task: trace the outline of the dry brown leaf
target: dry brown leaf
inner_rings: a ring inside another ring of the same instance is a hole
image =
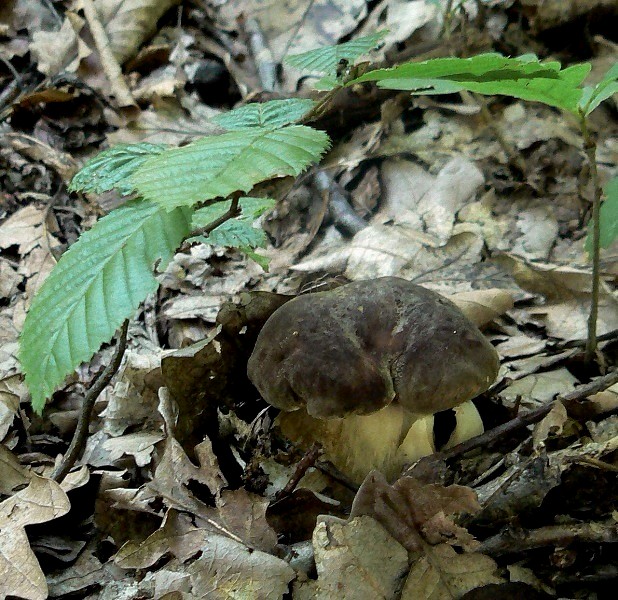
[[[479,553],[457,554],[453,548],[446,544],[426,547],[426,553],[417,559],[412,564],[401,595],[401,600],[450,600],[458,598],[470,590],[489,584],[502,582],[501,578],[496,575],[497,567],[496,563],[489,557]]]
[[[504,254],[495,259],[511,272],[519,286],[527,291],[544,296],[545,301],[541,306],[525,309],[529,313],[542,319],[550,336],[566,340],[585,339],[587,335],[587,322],[590,310],[592,278],[590,272],[580,269],[540,263],[529,264],[516,256]],[[597,330],[598,335],[614,330],[618,321],[618,301],[612,295],[603,282],[601,281]]]
[[[178,4],[180,0],[97,0],[96,5],[97,11],[105,27],[113,53],[117,61],[121,64],[136,54],[143,42],[155,32],[158,20],[173,6]]]
[[[54,76],[64,71],[75,72],[83,59],[90,55],[91,51],[79,35],[85,21],[74,12],[67,11],[60,30],[56,31],[37,31],[33,33],[30,49],[35,59],[38,63],[38,70],[48,76]]]
[[[504,390],[500,392],[500,396],[505,406],[514,407],[520,400],[522,408],[535,408],[552,400],[558,395],[567,393],[573,390],[579,382],[565,367],[550,371],[531,374],[516,380]]]
[[[459,307],[462,312],[480,328],[486,325],[496,318],[502,315],[513,307],[514,303],[512,294],[505,290],[499,289],[489,289],[485,290],[476,290],[468,292],[460,292],[447,297]]]
[[[9,529],[0,528],[0,594],[3,599],[9,596],[15,596],[29,600],[45,600],[48,595],[48,589],[45,577],[34,554],[30,548],[28,538],[24,529],[18,527]]]
[[[452,519],[445,516],[460,513],[476,513],[480,508],[475,493],[470,488],[454,485],[446,487],[436,484],[424,484],[411,477],[403,477],[390,486],[381,473],[374,471],[368,475],[358,491],[352,507],[351,516],[368,515],[375,519],[400,543],[410,552],[422,550],[426,542],[433,544],[445,542],[471,549],[475,545],[474,538],[463,528],[455,524]]]
[[[313,534],[313,543],[318,577],[317,581],[295,586],[294,598],[300,600],[315,598],[334,598],[346,600],[363,600],[371,598],[390,599],[394,600],[402,578],[408,568],[408,558],[406,550],[377,522],[369,516],[357,516],[347,522],[334,517],[320,516]]]
[[[567,421],[568,417],[566,409],[562,402],[556,402],[548,414],[538,423],[534,427],[532,437],[533,447],[538,450],[546,441],[550,435],[561,435],[564,425]]]
[[[24,527],[32,524],[43,523],[66,514],[70,508],[69,500],[59,484],[51,480],[33,475],[28,486],[0,503],[0,590],[3,596],[12,595],[33,600],[46,599],[48,590],[45,577],[31,548]]]

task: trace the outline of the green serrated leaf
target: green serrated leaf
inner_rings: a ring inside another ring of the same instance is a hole
[[[292,98],[281,100],[274,100],[262,103],[253,103],[242,106],[216,116],[211,121],[228,130],[233,130],[256,127],[282,127],[299,121],[305,113],[311,109],[315,104],[314,100],[299,98]]]
[[[604,101],[611,97],[618,92],[618,63],[615,63],[608,71],[602,80],[594,87],[589,86],[584,89],[584,93],[580,102],[580,106],[586,116],[592,112]]]
[[[69,187],[69,191],[80,191],[86,193],[95,193],[99,194],[116,188],[125,195],[131,192],[131,186],[126,184],[126,178],[137,170],[147,159],[164,151],[168,147],[159,144],[141,143],[139,144],[126,144],[118,145],[103,151],[87,162],[84,166],[73,178]]]
[[[156,263],[160,268],[165,268],[177,247],[190,231],[191,209],[181,208],[168,212],[153,203],[134,199],[101,219],[74,244],[63,255],[34,298],[21,332],[19,357],[31,395],[34,410],[41,413],[46,400],[69,373],[81,363],[90,359],[103,343],[108,342],[125,319],[132,315],[142,300],[159,286],[153,272]]]
[[[270,258],[269,258],[258,253],[248,247],[240,247],[239,250],[247,256],[251,260],[257,263],[265,272],[269,271]]]
[[[261,228],[253,227],[250,222],[239,219],[231,219],[218,227],[210,233],[207,239],[209,244],[234,248],[252,248],[265,247],[267,242],[266,234]]]
[[[391,68],[371,71],[348,83],[350,85],[366,81],[376,81],[378,86],[389,89],[408,90],[416,94],[440,94],[466,90],[487,95],[506,95],[531,101],[536,101],[567,110],[575,113],[583,92],[579,86],[589,71],[590,65],[584,64],[562,69],[557,61],[541,62],[528,55],[516,59],[508,58],[494,52],[465,59],[455,58],[434,59],[417,63],[407,63]]]
[[[600,247],[605,248],[609,247],[618,237],[618,176],[614,176],[606,185],[604,191],[605,198],[601,206],[600,213]],[[592,247],[592,223],[590,223],[585,248],[588,253],[591,253]]]
[[[297,69],[309,70],[318,73],[331,74],[335,72],[341,59],[352,63],[358,58],[375,48],[388,32],[387,29],[337,45],[318,48],[310,51],[286,57],[283,61]]]
[[[263,128],[245,129],[203,138],[185,147],[168,150],[147,160],[130,178],[131,184],[145,199],[154,201],[169,209],[218,197],[226,197],[236,191],[247,192],[260,182],[275,177],[289,175],[296,176],[312,163],[318,161],[329,145],[329,139],[326,133],[301,125],[291,125],[279,129]]]
[[[252,249],[258,247],[265,247],[267,240],[266,236],[262,230],[252,226],[253,222],[266,211],[271,209],[275,203],[274,199],[246,197],[238,199],[241,209],[241,214],[237,217],[227,221],[212,231],[208,236],[198,236],[188,241],[198,240],[208,244],[237,248],[246,253],[247,249]],[[228,211],[232,202],[228,200],[205,207],[195,211],[192,222],[192,229],[197,229],[206,226],[222,216]]]

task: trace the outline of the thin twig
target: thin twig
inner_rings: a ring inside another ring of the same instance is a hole
[[[588,364],[594,359],[597,348],[597,340],[596,336],[600,281],[600,209],[602,192],[599,181],[596,159],[596,144],[590,132],[586,116],[583,113],[580,117],[580,124],[586,157],[587,155],[593,188],[592,236],[592,285],[590,315],[588,321],[588,335],[585,353],[585,360]]]
[[[295,489],[302,478],[310,467],[314,466],[322,450],[322,446],[316,442],[308,450],[297,464],[294,472],[285,486],[285,487],[278,492],[275,499],[279,500],[291,494]]]
[[[200,236],[206,236],[212,232],[215,229],[230,219],[234,218],[240,214],[239,200],[242,195],[242,192],[234,192],[231,199],[231,204],[229,209],[219,217],[206,225],[191,232],[190,237],[192,238]],[[188,241],[183,243],[178,252],[183,252],[189,249],[193,242]]]
[[[82,5],[87,22],[100,58],[101,65],[106,76],[110,83],[112,94],[115,98],[117,105],[121,108],[137,109],[137,104],[134,99],[125,80],[121,68],[112,51],[109,38],[101,22],[93,0],[82,0]]]
[[[488,446],[503,437],[527,426],[536,423],[546,416],[557,402],[561,402],[566,405],[576,402],[610,387],[618,382],[618,368],[606,375],[598,378],[588,384],[582,385],[570,393],[560,396],[553,402],[522,414],[507,422],[453,447],[448,450],[437,453],[431,456],[431,460],[446,460],[451,459],[477,448]]]
[[[517,553],[536,548],[551,546],[564,546],[574,542],[599,543],[618,543],[618,525],[615,521],[611,520],[606,522],[599,522],[553,525],[530,530],[513,531],[509,529],[484,541],[479,549],[480,552],[494,556],[513,553]]]
[[[91,414],[97,398],[109,383],[120,367],[126,349],[129,320],[125,320],[119,333],[117,345],[110,363],[95,381],[84,397],[76,429],[68,449],[61,463],[53,473],[52,479],[58,482],[62,482],[81,454],[87,438]]]

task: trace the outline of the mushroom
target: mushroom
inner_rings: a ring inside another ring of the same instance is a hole
[[[352,282],[332,290],[299,296],[281,306],[271,315],[260,332],[248,364],[248,376],[266,401],[282,411],[277,420],[284,435],[304,447],[317,441],[323,446],[326,458],[356,482],[361,482],[370,470],[378,469],[391,479],[397,476],[405,465],[434,452],[433,414],[455,408],[456,427],[447,444],[454,444],[483,432],[482,421],[471,399],[489,388],[497,376],[499,364],[497,352],[475,325],[450,301],[434,292],[396,277],[384,277],[372,280]]]

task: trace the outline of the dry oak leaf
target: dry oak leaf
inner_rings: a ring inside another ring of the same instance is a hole
[[[424,484],[411,477],[402,477],[391,486],[380,472],[373,471],[364,480],[354,500],[351,512],[351,518],[361,515],[369,515],[379,522],[388,532],[410,552],[422,550],[426,542],[433,544],[444,542],[470,549],[476,545],[474,539],[464,528],[457,525],[448,515],[463,513],[473,514],[479,511],[480,507],[474,491],[468,487],[453,485],[447,487],[437,484]]]
[[[70,508],[68,497],[59,484],[49,479],[33,475],[29,485],[12,496],[0,503],[0,597],[16,596],[30,600],[46,600],[48,593],[47,582],[29,543],[24,527],[31,524],[43,523],[66,514]]]

